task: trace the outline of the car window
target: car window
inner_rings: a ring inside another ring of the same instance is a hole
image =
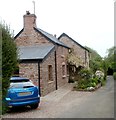
[[[15,82],[17,83],[10,83],[10,88],[28,88],[36,86],[30,82],[22,82],[24,83],[20,82]]]
[[[27,82],[31,80],[28,79],[11,79],[10,82]]]

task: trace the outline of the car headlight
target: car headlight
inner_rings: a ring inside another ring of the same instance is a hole
[[[12,99],[10,98],[6,98],[7,101],[10,101]]]

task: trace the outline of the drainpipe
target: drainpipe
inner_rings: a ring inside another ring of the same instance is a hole
[[[38,62],[38,82],[39,94],[41,97],[41,92],[40,79],[40,62]]]
[[[85,49],[85,65],[86,67],[87,58],[87,54]]]
[[[57,61],[56,56],[57,58],[56,54],[56,50],[55,53],[55,75],[56,87],[56,91],[58,89],[57,84]]]

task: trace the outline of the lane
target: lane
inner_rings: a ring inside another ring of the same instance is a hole
[[[89,96],[87,99],[84,99],[84,97],[80,98],[83,99],[79,101],[81,101],[80,104],[76,104],[71,106],[70,107],[69,109],[57,115],[58,118],[114,118],[114,81],[112,77],[113,76],[109,76],[107,77],[107,81],[106,85],[99,89],[97,91],[90,95]]]
[[[16,111],[17,112],[12,112],[5,115],[4,114],[4,118],[114,118],[114,81],[112,77],[110,76],[108,77],[107,78],[107,84],[103,87],[99,88],[97,91],[91,92],[72,91],[71,88],[69,91],[69,87],[67,88],[64,87],[64,88],[57,90],[59,91],[54,91],[54,92],[42,98],[41,101],[40,107],[37,108],[39,109],[33,110],[29,109]]]

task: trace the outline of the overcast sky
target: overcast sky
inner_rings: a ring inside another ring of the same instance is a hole
[[[35,13],[37,17],[37,27],[42,29],[45,31],[54,35],[55,34],[56,34],[58,38],[63,32],[67,34],[79,43],[84,46],[87,46],[95,50],[103,57],[106,55],[106,50],[111,47],[114,46],[114,0],[35,0]],[[23,27],[23,16],[26,12],[29,9],[30,13],[34,13],[34,9],[32,0],[0,0],[0,19],[5,21],[10,27],[14,32],[15,36]]]

